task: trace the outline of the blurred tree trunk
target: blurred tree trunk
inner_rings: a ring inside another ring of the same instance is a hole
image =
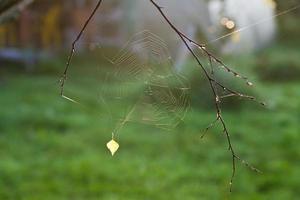
[[[34,1],[35,0],[1,0],[0,5],[0,23],[2,23],[14,17],[28,5]]]

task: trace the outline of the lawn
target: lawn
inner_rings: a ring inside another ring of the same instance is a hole
[[[231,172],[231,160],[227,147],[226,139],[218,126],[210,130],[204,139],[200,138],[203,129],[214,119],[215,113],[211,108],[191,107],[184,121],[171,131],[166,131],[147,125],[132,123],[127,124],[118,138],[121,147],[113,158],[106,148],[106,144],[111,138],[111,130],[99,105],[99,100],[91,91],[95,90],[89,84],[76,84],[71,81],[68,87],[84,99],[87,106],[77,105],[59,97],[58,75],[54,73],[5,73],[1,76],[0,89],[0,199],[102,199],[108,200],[119,199],[125,200],[144,199],[181,199],[239,199],[243,200],[276,199],[298,199],[300,182],[300,133],[300,79],[272,81],[262,75],[261,79],[253,72],[258,85],[254,90],[269,104],[266,108],[254,104],[244,103],[237,108],[225,107],[224,116],[231,133],[233,145],[240,156],[260,169],[264,173],[256,174],[239,163],[233,189],[233,193],[229,194],[229,183]],[[88,62],[82,61],[74,65],[74,76],[81,80],[82,73],[86,73],[84,77],[88,79],[88,69],[80,70]],[[261,64],[260,60],[277,55],[282,47],[275,47],[268,50],[266,54],[259,56],[257,63]],[[251,64],[252,57],[240,62]],[[300,51],[296,48],[291,50],[296,56]],[[295,58],[295,65],[299,67],[299,61]]]

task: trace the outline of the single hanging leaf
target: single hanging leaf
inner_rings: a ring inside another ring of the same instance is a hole
[[[112,155],[113,156],[118,149],[119,148],[119,144],[114,140],[113,139],[107,143],[107,147],[110,151]]]

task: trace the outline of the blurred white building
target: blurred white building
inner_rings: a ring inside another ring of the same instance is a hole
[[[276,33],[276,22],[274,18],[276,5],[273,0],[250,0],[252,1],[244,0],[211,0],[209,3],[209,8],[210,18],[212,22],[212,28],[215,39],[210,42],[220,44],[223,53],[245,53],[265,47],[273,40]]]
[[[155,0],[162,7],[165,13],[169,18],[180,30],[193,39],[199,41],[199,43],[212,45],[218,49],[223,53],[229,54],[235,54],[248,53],[262,48],[268,45],[273,40],[276,33],[276,22],[274,17],[275,13],[276,3],[272,0],[212,0],[208,1],[202,0]],[[132,35],[144,30],[148,30],[159,36],[165,41],[169,48],[172,56],[178,66],[182,65],[188,54],[187,50],[177,36],[166,23],[156,9],[149,0],[123,0],[118,7],[120,12],[121,17],[118,25],[122,27],[120,37],[125,38],[124,34]]]
[[[240,53],[252,51],[263,47],[270,43],[276,32],[276,25],[275,18],[271,18],[275,13],[275,3],[271,0],[164,0],[156,0],[157,3],[163,7],[163,10],[170,19],[180,30],[201,43],[207,43],[213,45],[219,49],[224,53]],[[60,47],[69,48],[72,41],[76,36],[98,0],[70,0],[66,1],[52,0],[46,0],[42,2],[37,1],[29,8],[21,13],[18,21],[0,25],[0,34],[1,38],[0,43],[10,46],[24,46],[29,45],[44,48]],[[102,46],[111,46],[122,47],[131,36],[146,29],[162,38],[170,49],[171,55],[179,66],[184,62],[188,52],[179,39],[162,18],[149,0],[112,0],[108,1],[104,1],[91,23],[87,28],[77,47],[83,49],[96,42]],[[235,31],[242,30],[240,33]],[[234,35],[229,33],[236,32]],[[221,37],[228,35],[228,37]]]

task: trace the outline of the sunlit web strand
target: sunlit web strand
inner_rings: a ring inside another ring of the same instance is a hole
[[[224,35],[218,38],[212,40],[207,43],[206,44],[206,45],[212,43],[216,42],[220,40],[228,37],[239,32],[241,32],[258,25],[264,23],[280,16],[284,15],[300,8],[300,4],[297,5],[291,8],[281,12],[271,17],[260,20],[257,22],[241,28],[230,33]]]

